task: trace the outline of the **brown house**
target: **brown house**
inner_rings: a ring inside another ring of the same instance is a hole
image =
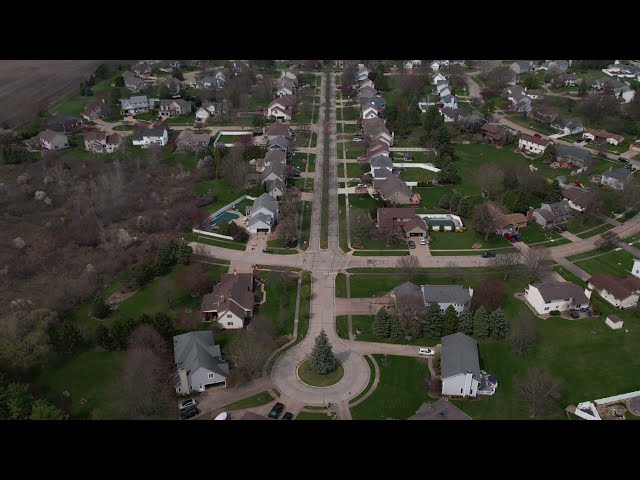
[[[509,131],[494,124],[487,123],[482,126],[480,130],[480,134],[483,140],[495,144],[504,145],[508,143],[509,139]]]
[[[525,228],[527,225],[527,219],[524,214],[520,213],[504,214],[494,203],[488,203],[490,209],[491,209],[496,228],[496,234],[503,235],[506,233],[515,233],[519,232],[521,228]]]
[[[237,329],[243,327],[245,318],[250,318],[253,313],[254,304],[253,285],[253,278],[252,274],[244,273],[234,273],[225,275],[218,284],[214,286],[212,293],[204,295],[201,306],[201,320],[206,322],[217,321],[224,329]]]

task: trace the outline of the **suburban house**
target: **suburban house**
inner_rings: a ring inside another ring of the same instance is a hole
[[[449,86],[449,84],[447,80],[441,80],[436,82],[436,88],[432,92],[436,93],[441,96],[450,94],[451,92]]]
[[[445,75],[440,72],[436,72],[433,76],[432,79],[432,83],[433,85],[437,85],[439,81],[447,81],[447,79]]]
[[[168,131],[164,128],[149,128],[139,132],[134,132],[132,136],[133,140],[133,145],[141,146],[145,148],[153,145],[164,146],[168,143]]]
[[[424,402],[412,417],[408,418],[408,420],[420,420],[424,421],[437,420],[472,420],[472,418],[467,415],[455,406],[445,398],[442,398],[431,404]]]
[[[139,63],[133,66],[131,69],[135,74],[139,76],[144,78],[149,76],[152,74],[152,70],[151,66],[147,63],[142,62],[144,63]]]
[[[526,97],[527,97],[533,100],[540,100],[545,98],[546,93],[544,90],[536,89],[529,89],[528,91],[526,87],[524,88]]]
[[[549,71],[550,70],[554,71],[558,73],[565,73],[569,68],[571,64],[571,61],[563,60],[556,60],[552,61],[547,61],[542,64],[538,69],[539,70]]]
[[[267,194],[279,201],[280,197],[281,198],[285,191],[285,184],[282,180],[278,179],[268,180],[264,182],[266,188]]]
[[[633,275],[640,278],[640,259],[634,259],[634,263],[631,272]]]
[[[291,127],[289,123],[275,122],[266,127],[265,127],[263,131],[263,135],[269,139],[281,136],[283,136],[289,140],[292,138],[292,134]]]
[[[45,125],[46,128],[63,134],[75,132],[83,127],[83,122],[82,118],[76,116],[63,114],[59,112],[55,112],[46,120]]]
[[[363,81],[368,79],[368,76],[370,72],[370,70],[365,67],[360,67],[356,75],[356,79],[358,82]]]
[[[93,121],[104,117],[110,115],[112,111],[110,106],[103,101],[105,100],[96,100],[87,104],[84,109],[82,115],[83,118],[89,121]]]
[[[459,332],[442,338],[441,365],[442,395],[468,397],[474,398],[478,395],[493,395],[498,385],[497,378],[480,370],[477,341],[463,333]]]
[[[509,68],[517,74],[531,73],[533,70],[533,62],[529,60],[517,60],[512,63]]]
[[[572,309],[588,308],[591,292],[577,285],[567,282],[549,281],[531,284],[525,289],[525,298],[538,314],[548,314],[552,311],[566,311]]]
[[[176,139],[176,152],[180,153],[191,152],[197,152],[207,147],[211,141],[211,137],[209,133],[197,134],[190,130],[182,130]]]
[[[296,86],[298,85],[298,79],[297,75],[290,70],[282,70],[280,79],[286,79],[291,82]]]
[[[637,66],[626,64],[620,63],[617,60],[616,63],[610,65],[602,71],[612,76],[631,77],[636,77],[639,70]]]
[[[178,99],[168,100],[162,99],[164,100],[160,100],[160,108],[159,112],[161,117],[174,117],[188,115],[191,113],[192,109],[191,102],[182,99]]]
[[[245,319],[252,317],[255,302],[253,293],[254,281],[251,273],[234,273],[224,274],[219,283],[214,286],[211,293],[204,295],[201,305],[200,314],[201,320],[205,322],[217,321],[224,329],[238,329],[243,328]]]
[[[449,67],[450,63],[449,60],[435,60],[431,62],[430,67],[433,71],[437,71],[441,68],[445,68]]]
[[[180,68],[181,63],[177,60],[165,60],[158,62],[154,67],[161,71],[167,73],[171,73],[175,70]]]
[[[386,105],[386,102],[383,97],[372,95],[359,95],[358,100],[362,110],[369,105],[375,108],[378,112],[384,109]]]
[[[270,231],[277,221],[279,212],[277,200],[265,192],[264,194],[254,200],[253,206],[246,208],[247,224],[247,230],[251,233],[271,232]]]
[[[503,235],[506,233],[511,233],[511,234],[519,232],[521,228],[525,228],[527,225],[527,220],[524,214],[520,213],[505,214],[493,203],[489,202],[488,204],[496,227],[496,234]]]
[[[377,94],[377,92],[373,86],[364,86],[358,88],[358,92],[357,94],[358,98],[375,97]]]
[[[453,109],[457,109],[458,107],[458,101],[456,97],[450,94],[449,94],[442,96],[441,100],[443,107],[447,107]]]
[[[368,105],[362,107],[362,110],[361,115],[363,119],[368,119],[376,117],[378,117],[378,110],[373,103],[366,104]]]
[[[573,74],[568,74],[564,73],[554,78],[550,82],[552,86],[557,88],[564,87],[572,87],[577,86],[577,77]]]
[[[209,101],[205,101],[198,109],[195,115],[196,118],[204,123],[211,116],[218,115],[216,114],[220,113],[217,103]]]
[[[177,79],[172,77],[173,78],[163,78],[157,81],[160,87],[166,87],[173,96],[177,96],[180,92],[182,86],[181,82]]]
[[[264,158],[265,169],[261,177],[261,183],[274,180],[279,180],[283,182],[285,181],[285,176],[286,154],[285,152],[278,150],[272,150],[267,152]]]
[[[551,123],[551,127],[557,130],[566,135],[576,134],[584,132],[584,127],[580,118],[565,119],[559,116],[557,116]]]
[[[427,236],[427,227],[424,221],[415,214],[415,208],[377,208],[377,223],[379,231],[396,231],[403,234],[403,236],[408,238],[416,236],[422,237]]]
[[[419,297],[427,307],[436,302],[443,313],[451,304],[459,315],[470,303],[473,295],[473,289],[470,287],[466,288],[459,285],[427,285],[419,286],[410,282],[406,282],[395,288],[391,293],[391,296],[397,305],[412,296]]]
[[[599,78],[593,85],[594,90],[595,89],[613,93],[615,97],[621,100],[625,103],[628,103],[632,101],[635,95],[635,90],[631,89],[628,85],[616,79],[609,77]]]
[[[545,151],[547,146],[553,142],[549,139],[544,139],[540,137],[534,137],[527,135],[522,135],[519,139],[519,148],[536,154],[541,154]]]
[[[149,98],[146,96],[134,96],[127,99],[120,99],[121,107],[121,115],[126,116],[132,116],[141,113],[149,112],[150,110],[154,108],[155,104],[158,100]]]
[[[272,101],[267,108],[267,117],[273,119],[287,122],[291,121],[294,106],[296,102],[296,97],[293,95],[284,95]]]
[[[594,195],[591,191],[578,188],[578,187],[571,186],[562,190],[561,195],[567,200],[569,205],[571,208],[580,212],[584,211],[591,203]]]
[[[229,367],[222,357],[219,344],[216,346],[212,330],[205,331],[194,331],[173,337],[173,342],[175,370],[173,378],[175,391],[179,395],[189,395],[192,391],[203,392],[213,386],[226,385],[226,380],[229,374]]]
[[[625,140],[622,135],[614,134],[610,133],[605,130],[599,130],[587,128],[583,133],[583,138],[600,143],[606,142],[612,145],[617,145]]]
[[[558,224],[567,222],[572,217],[572,210],[568,201],[563,199],[562,201],[551,203],[542,203],[540,208],[532,210],[532,218],[540,225],[544,228],[551,227]]]
[[[630,276],[625,278],[618,278],[605,274],[597,274],[588,279],[587,287],[594,290],[604,299],[609,303],[614,306],[621,309],[631,308],[636,306],[640,297],[640,279],[634,276]]]
[[[576,146],[563,144],[558,144],[556,148],[556,160],[562,163],[569,163],[579,168],[589,168],[593,162],[593,156],[590,151]]]
[[[616,190],[623,190],[625,183],[629,177],[632,173],[629,169],[623,168],[614,169],[611,166],[610,169],[602,173],[600,183]]]
[[[130,91],[134,93],[142,92],[142,91],[146,90],[147,86],[146,82],[132,73],[127,71],[123,74],[124,86]]]
[[[532,109],[527,113],[527,117],[532,119],[538,122],[546,125],[550,125],[558,118],[558,114],[554,110],[547,107],[533,107],[532,105]]]
[[[389,155],[390,147],[388,143],[381,139],[376,139],[370,143],[364,155],[358,159],[361,161],[370,162],[374,158],[379,155]]]
[[[381,154],[371,159],[371,174],[374,180],[379,180],[389,178],[392,174],[393,162],[391,158],[383,154]]]
[[[508,144],[509,137],[509,133],[507,129],[498,126],[490,123],[486,123],[481,127],[480,132],[481,137],[487,141],[491,143],[502,145]]]
[[[117,133],[109,134],[105,131],[94,129],[85,132],[84,138],[85,148],[88,151],[101,154],[102,153],[111,153],[121,147],[124,142],[123,138]]]
[[[276,96],[280,97],[286,95],[292,95],[296,93],[296,84],[291,78],[284,76],[278,79],[277,84]]]
[[[372,141],[377,139],[381,139],[390,146],[392,145],[394,136],[392,132],[391,135],[386,127],[386,121],[378,117],[367,119],[362,119],[362,126],[365,137]]]
[[[414,204],[419,204],[419,194],[412,194],[411,188],[402,180],[397,176],[393,175],[388,178],[379,182],[378,185],[374,185],[383,199],[389,201],[393,204],[399,204],[403,205]]]
[[[373,81],[372,80],[367,78],[368,79],[362,80],[361,79],[358,83],[358,88],[369,87],[373,88],[375,86]]]
[[[293,151],[293,147],[289,138],[283,135],[278,135],[280,136],[269,137],[267,143],[267,150],[277,150],[285,152],[287,156],[291,155]]]
[[[208,76],[196,81],[195,86],[198,89],[206,89],[221,90],[225,84],[224,80],[215,76]]]
[[[25,143],[30,150],[60,150],[69,147],[68,138],[66,135],[47,129],[29,140],[25,140]]]
[[[443,117],[445,123],[448,123],[457,121],[459,117],[463,112],[459,110],[461,109],[456,109],[448,107],[443,107],[443,108],[439,110],[441,114]]]

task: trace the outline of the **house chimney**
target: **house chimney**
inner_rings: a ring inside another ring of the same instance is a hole
[[[533,211],[534,211],[533,207],[529,207],[529,209],[526,216],[527,221],[531,221],[533,216]]]
[[[188,382],[187,372],[185,368],[179,368],[178,372],[180,381],[181,393],[183,395],[188,395],[191,393]]]

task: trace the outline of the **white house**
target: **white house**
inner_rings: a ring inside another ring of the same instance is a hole
[[[446,95],[442,97],[442,99],[443,107],[447,107],[453,109],[457,109],[458,107],[458,102],[456,97],[452,95]]]
[[[528,135],[522,135],[519,140],[519,148],[536,154],[540,154],[544,152],[549,144],[552,143],[551,140],[537,137],[533,137]]]
[[[266,192],[256,199],[251,207],[247,207],[246,212],[247,218],[247,230],[251,233],[271,232],[270,231],[277,221],[279,212],[277,200],[268,194]]]
[[[609,132],[605,130],[600,130],[588,128],[583,131],[583,138],[591,140],[591,141],[606,142],[612,145],[617,145],[624,141],[624,136],[618,134],[614,134]]]
[[[444,74],[443,74],[439,72],[437,73],[435,73],[432,79],[432,84],[437,86],[438,82],[445,81],[446,83],[447,79]]]
[[[253,278],[251,273],[234,273],[223,276],[219,283],[214,286],[211,293],[204,295],[201,305],[200,316],[202,321],[206,322],[217,321],[224,329],[238,329],[243,328],[245,318],[252,317],[255,303],[253,293]]]
[[[367,80],[370,72],[370,70],[365,67],[363,67],[358,70],[356,77],[356,79],[358,82]]]
[[[602,298],[615,307],[622,309],[635,307],[638,303],[640,291],[640,279],[634,276],[630,276],[625,278],[618,278],[605,274],[597,274],[588,279],[588,287],[596,291]]]
[[[474,398],[478,395],[479,385],[482,378],[479,363],[477,343],[474,339],[462,333],[459,332],[452,335],[442,337],[441,365],[442,395],[469,397]]]
[[[568,282],[560,282],[555,281],[530,284],[525,290],[525,298],[538,314],[548,314],[552,311],[556,310],[561,312],[576,308],[577,309],[589,306],[590,291]]]
[[[168,142],[168,131],[164,128],[150,128],[144,130],[140,132],[135,132],[132,137],[133,139],[133,144],[138,146],[147,147],[153,145],[165,146]]]
[[[202,122],[206,122],[210,116],[210,114],[208,110],[202,107],[200,107],[196,112],[195,116],[198,120]]]
[[[216,345],[212,330],[194,331],[173,337],[174,358],[175,362],[174,388],[178,395],[189,395],[192,391],[203,392],[213,386],[226,386],[226,379],[229,374],[229,366],[223,359],[221,355],[220,346]]]
[[[632,269],[632,274],[640,278],[640,259],[635,259],[634,262]]]
[[[435,60],[431,62],[430,66],[433,71],[437,71],[441,68],[445,68],[449,66],[450,63],[449,60]]]
[[[285,95],[272,101],[269,105],[267,109],[267,117],[275,119],[281,121],[287,122],[291,120],[293,111],[293,107],[296,101],[296,97],[293,95]]]
[[[363,107],[362,112],[362,118],[365,119],[369,119],[374,117],[378,117],[378,112],[377,108],[373,105],[371,104],[367,104],[369,105]]]
[[[613,169],[611,166],[610,169],[602,173],[600,179],[600,183],[616,190],[623,190],[625,183],[627,179],[632,173],[629,169],[623,168]]]

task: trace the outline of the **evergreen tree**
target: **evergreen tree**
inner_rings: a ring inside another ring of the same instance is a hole
[[[114,83],[116,87],[124,87],[125,83],[124,82],[123,76],[119,75],[121,76],[116,77],[115,81]]]
[[[153,318],[150,323],[165,339],[169,339],[175,335],[176,331],[175,327],[170,317],[164,312],[161,312],[156,314]]]
[[[399,341],[403,339],[405,334],[400,324],[399,319],[397,315],[394,315],[389,317],[389,337],[393,340]]]
[[[184,79],[183,73],[181,69],[174,70],[173,77],[181,81],[185,80]]]
[[[438,146],[449,144],[451,143],[451,135],[446,127],[443,123],[438,130],[436,136],[436,138]]]
[[[372,323],[372,331],[373,335],[379,338],[388,338],[390,334],[390,316],[386,310],[383,308],[378,311]]]
[[[440,199],[438,205],[439,208],[444,209],[449,209],[450,207],[450,203],[449,198],[447,195],[443,195]]]
[[[501,339],[505,338],[508,332],[509,326],[508,321],[504,312],[500,307],[490,314],[490,326],[491,338],[497,339]]]
[[[69,320],[66,320],[59,325],[52,325],[50,329],[50,342],[56,351],[67,354],[73,353],[82,342],[82,334],[79,328],[74,323]]]
[[[452,334],[458,332],[459,326],[457,311],[453,305],[449,305],[445,311],[443,319],[443,334],[444,336]]]
[[[471,312],[468,308],[465,308],[461,314],[459,321],[459,331],[469,336],[473,335],[474,331],[474,320],[473,316]]]
[[[176,255],[176,262],[185,265],[189,265],[193,254],[193,249],[186,242],[182,242],[177,246]]]
[[[68,419],[68,415],[54,406],[50,404],[44,400],[36,400],[32,406],[31,413],[29,417],[30,420],[64,420]]]
[[[449,207],[451,211],[457,211],[457,209],[459,205],[462,198],[462,197],[461,193],[456,190],[455,190],[452,196]]]
[[[474,314],[474,334],[477,338],[481,338],[485,339],[490,337],[490,333],[489,315],[484,306],[479,307]]]
[[[584,79],[578,84],[578,94],[579,96],[583,96],[587,94],[588,90],[588,87]]]
[[[145,285],[153,280],[155,276],[155,270],[151,265],[144,264],[134,269],[133,273],[133,277],[137,286],[141,287]]]
[[[92,308],[91,314],[96,318],[103,319],[110,315],[112,309],[106,303],[102,295],[98,294],[95,298],[93,303]]]
[[[332,350],[332,346],[324,330],[323,329],[315,340],[315,344],[309,359],[311,370],[318,374],[324,375],[335,370],[336,366],[336,360]]]
[[[437,179],[439,183],[450,184],[457,184],[460,182],[461,178],[454,163],[450,161],[437,175]]]
[[[95,344],[107,350],[111,350],[112,345],[111,341],[111,337],[110,330],[105,325],[101,323],[97,327],[94,333],[94,340]]]
[[[120,87],[116,86],[112,88],[110,92],[109,101],[111,105],[118,105],[119,101],[122,97],[122,92]]]
[[[110,344],[111,350],[120,351],[126,350],[127,346],[129,333],[128,328],[124,320],[120,319],[116,319],[111,325],[109,329],[110,337],[111,339]]]
[[[471,202],[468,197],[465,197],[460,200],[456,212],[459,216],[463,217],[468,218],[471,216],[472,208]]]
[[[0,419],[7,420],[22,420],[27,419],[31,412],[31,405],[34,397],[29,392],[29,388],[28,384],[18,383],[10,383],[5,387],[0,385]]]
[[[427,311],[427,315],[422,334],[423,334],[423,337],[432,338],[439,338],[442,336],[443,328],[443,316],[439,306],[437,303],[432,303],[429,307]]]

